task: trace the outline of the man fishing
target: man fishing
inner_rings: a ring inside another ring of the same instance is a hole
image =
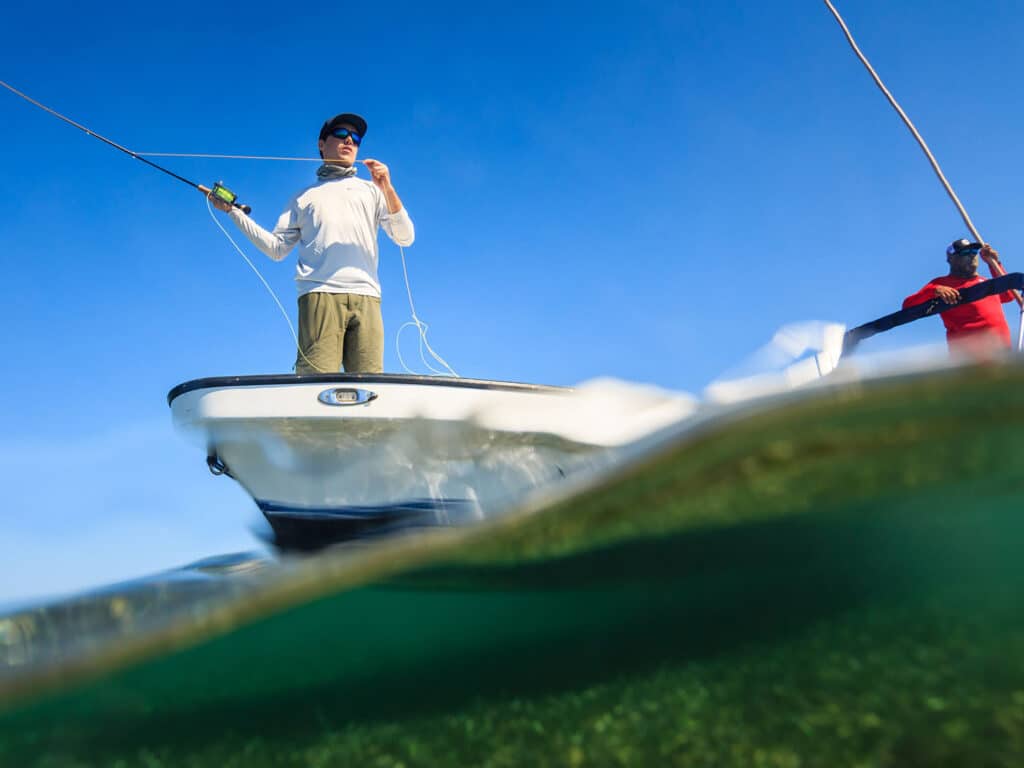
[[[1013,292],[1008,291],[946,310],[941,316],[947,330],[947,341],[951,352],[982,352],[1011,347],[1011,335],[1001,305],[1014,300]],[[946,259],[950,268],[948,275],[936,277],[916,293],[906,298],[903,303],[904,309],[938,298],[948,304],[958,304],[961,298],[958,290],[975,285],[986,280],[977,271],[979,255],[988,264],[991,275],[996,277],[1002,274],[998,252],[989,245],[958,239],[947,248]]]
[[[372,159],[362,161],[371,174],[372,182],[357,178],[355,161],[368,124],[362,117],[344,112],[323,123],[317,144],[324,163],[317,170],[317,182],[293,195],[272,231],[266,231],[236,207],[211,195],[210,202],[228,215],[253,244],[274,261],[283,260],[296,245],[300,246],[295,276],[298,292],[299,347],[295,367],[296,373],[337,372],[341,364],[346,372],[380,372],[383,368],[384,335],[380,301],[381,292],[378,274],[377,228],[383,228],[392,241],[403,247],[414,242],[414,226],[391,182],[388,165]]]

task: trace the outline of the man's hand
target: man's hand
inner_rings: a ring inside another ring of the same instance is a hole
[[[935,286],[935,291],[936,297],[948,304],[957,304],[960,300],[960,294],[956,289],[946,286]]]
[[[226,213],[231,211],[232,205],[212,195],[212,193],[208,193],[207,198],[213,206],[215,208]]]
[[[394,214],[402,209],[402,203],[391,183],[390,172],[387,166],[383,163],[373,159],[367,159],[362,161],[369,171],[371,175],[373,183],[378,187],[383,194],[386,202],[389,213]]]
[[[989,244],[984,244],[979,252],[979,256],[991,266],[994,262],[998,264],[1000,260],[998,252]]]
[[[362,161],[369,171],[373,182],[383,192],[387,192],[391,185],[389,168],[384,163],[371,159],[367,159]]]

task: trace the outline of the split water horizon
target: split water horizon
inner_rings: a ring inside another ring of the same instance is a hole
[[[637,456],[575,488],[475,527],[428,532],[340,548],[309,559],[273,562],[260,557],[211,558],[197,567],[3,618],[4,712],[0,720],[0,759],[17,765],[502,765],[509,764],[1016,765],[1024,755],[1024,636],[1016,599],[1024,580],[1017,544],[1023,532],[1016,505],[1024,464],[1006,459],[1019,431],[1024,366],[1012,359],[1006,363],[845,382],[726,413],[698,428],[669,430]],[[959,405],[955,424],[939,418],[950,401]]]

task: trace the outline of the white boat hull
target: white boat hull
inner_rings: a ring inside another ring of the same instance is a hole
[[[599,438],[573,439],[539,426],[537,415],[562,413],[571,389],[458,379],[388,375],[340,375],[243,377],[198,380],[178,386],[168,396],[176,426],[205,444],[212,469],[229,474],[249,492],[274,528],[278,543],[286,547],[310,548],[394,526],[459,524],[479,519],[527,493],[580,470],[608,461],[611,440]]]

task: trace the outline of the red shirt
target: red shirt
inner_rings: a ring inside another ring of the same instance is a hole
[[[1010,331],[1000,304],[1014,301],[1013,292],[1008,291],[989,296],[974,302],[955,306],[940,315],[947,330],[947,341],[951,344],[980,334],[996,336],[1006,348],[1011,346]],[[903,303],[903,309],[926,302],[936,297],[935,287],[940,285],[958,289],[970,287],[986,279],[978,275],[969,278],[947,275],[933,279],[918,292],[906,298]]]

